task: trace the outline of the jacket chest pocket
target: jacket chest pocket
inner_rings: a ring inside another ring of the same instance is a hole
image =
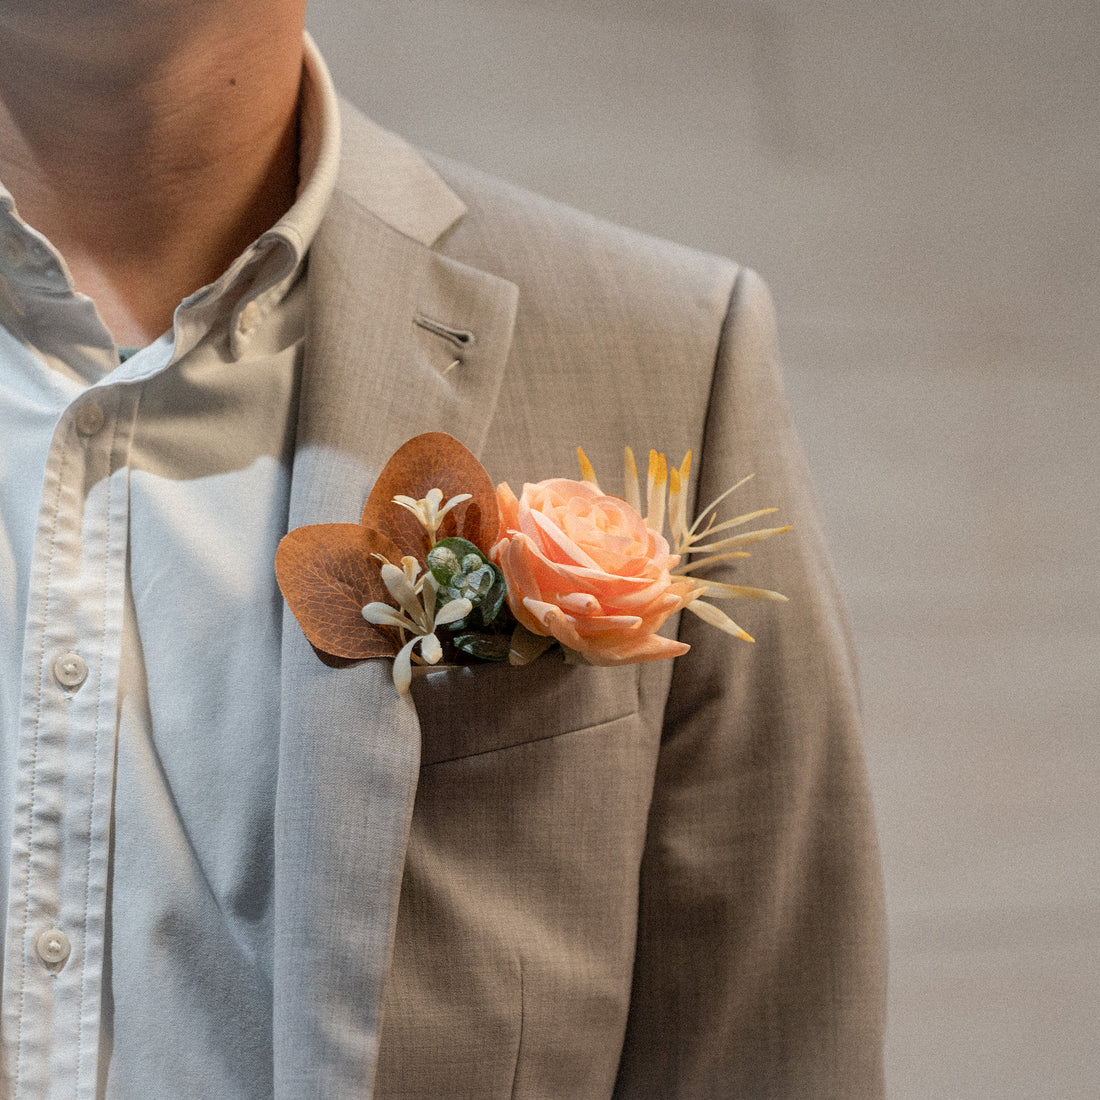
[[[520,669],[500,663],[417,670],[411,688],[421,728],[422,742],[422,767],[579,731],[627,717],[639,710],[638,665],[608,668],[566,663],[558,654],[549,654]]]

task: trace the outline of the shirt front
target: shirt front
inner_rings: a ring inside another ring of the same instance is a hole
[[[334,185],[339,140],[336,99],[322,61],[308,42],[301,98],[300,190],[294,206],[216,281],[179,304],[171,331],[123,360],[90,300],[74,291],[62,258],[44,237],[19,219],[9,194],[0,187],[0,906],[6,917],[2,972],[0,1097],[246,1097],[271,1095],[271,874],[278,723],[281,605],[271,580],[275,548],[286,526],[295,402],[305,323],[304,260]]]

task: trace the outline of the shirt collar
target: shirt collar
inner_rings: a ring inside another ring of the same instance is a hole
[[[334,190],[340,159],[340,115],[338,99],[328,70],[312,38],[306,33],[299,124],[299,185],[295,203],[277,222],[242,253],[218,280],[185,299],[176,315],[177,354],[194,339],[193,326],[200,337],[224,311],[227,302],[234,302],[229,319],[230,349],[235,358],[241,354],[251,334],[281,301],[299,276]]]

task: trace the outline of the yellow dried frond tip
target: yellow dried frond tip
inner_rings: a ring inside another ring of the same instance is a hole
[[[627,504],[637,512],[641,514],[641,505],[638,473],[635,458],[631,448],[627,445],[624,449],[624,494]]]
[[[668,477],[668,470],[666,456],[651,449],[649,456],[649,465],[647,487],[647,506],[646,525],[653,530],[660,532],[664,529],[666,492]]]
[[[598,489],[599,488],[593,466],[582,448],[578,446],[577,451],[578,460],[581,472],[582,480]]]

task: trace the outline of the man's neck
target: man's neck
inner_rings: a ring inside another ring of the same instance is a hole
[[[48,236],[66,258],[78,290],[92,296],[117,342],[143,344],[169,328],[174,308],[183,297],[216,278],[241,251],[291,206],[297,185],[297,107],[302,61],[302,0],[218,0],[145,6],[135,15],[129,0],[98,0],[84,29],[78,16],[59,28],[23,15],[9,16],[0,2],[0,177],[13,195],[22,217]]]

